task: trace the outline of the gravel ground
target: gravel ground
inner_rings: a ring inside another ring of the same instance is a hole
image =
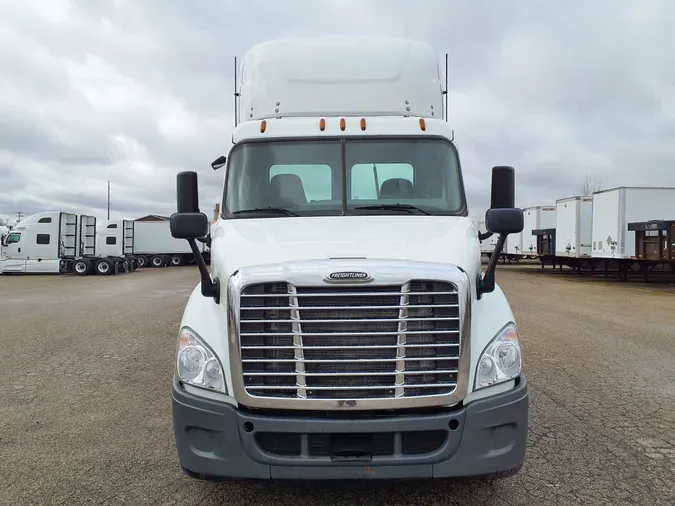
[[[195,268],[148,269],[125,275],[106,277],[0,277],[0,367],[6,379],[0,394],[0,504],[174,504],[179,505],[242,504],[252,505],[345,504],[463,504],[515,505],[520,504],[624,504],[675,505],[675,288],[601,282],[524,266],[499,266],[497,279],[509,297],[520,326],[531,395],[529,448],[525,466],[518,476],[495,482],[430,482],[331,484],[215,484],[188,479],[178,468],[172,430],[170,392],[175,336],[184,304],[198,278]]]

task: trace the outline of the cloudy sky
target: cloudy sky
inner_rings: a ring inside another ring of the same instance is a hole
[[[429,42],[440,55],[450,52],[450,116],[464,168],[470,206],[478,215],[488,204],[490,168],[499,163],[517,167],[517,206],[554,204],[555,200],[578,193],[586,173],[600,181],[603,188],[621,185],[675,186],[675,2],[667,0],[480,1],[340,0],[31,0],[0,3],[0,216],[54,209],[106,216],[106,181],[112,181],[112,217],[136,217],[148,213],[169,214],[175,209],[175,173],[188,169],[199,171],[202,209],[210,211],[219,198],[223,175],[210,170],[209,163],[231,147],[233,60],[253,44],[280,37],[335,34],[400,35]]]

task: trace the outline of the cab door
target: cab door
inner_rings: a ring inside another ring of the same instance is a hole
[[[3,261],[0,265],[3,273],[21,273],[25,272],[26,266],[26,257],[24,253],[22,253],[22,234],[19,232],[11,232],[5,237],[5,242],[2,249]]]

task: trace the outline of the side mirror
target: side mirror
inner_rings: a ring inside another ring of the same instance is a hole
[[[217,170],[226,165],[227,160],[225,156],[221,156],[214,160],[211,164],[213,170]]]
[[[179,239],[185,239],[189,244],[200,272],[201,280],[201,291],[203,296],[213,298],[217,305],[220,301],[220,286],[218,278],[212,279],[206,265],[204,258],[197,245],[197,239],[209,235],[209,222],[207,216],[199,211],[198,196],[198,180],[196,172],[192,171],[178,172],[177,179],[177,212],[170,216],[170,228],[172,236]]]
[[[177,213],[199,213],[198,182],[197,173],[193,171],[184,171],[177,174]]]
[[[485,272],[481,277],[480,273],[477,280],[477,293],[479,300],[483,294],[493,292],[495,288],[495,271],[498,260],[503,250],[506,239],[509,234],[521,232],[524,226],[524,217],[521,209],[515,207],[515,169],[510,166],[495,166],[492,170],[491,201],[491,207],[486,213],[485,226],[490,235],[496,232],[499,236]]]
[[[492,170],[491,197],[491,209],[511,208],[515,208],[515,169],[510,166],[495,166]]]
[[[194,239],[203,237],[207,235],[209,231],[209,224],[207,216],[203,213],[173,213],[170,218],[170,228],[172,236],[179,239]]]
[[[522,232],[524,225],[524,219],[522,210],[517,208],[494,208],[487,210],[485,218],[485,225],[487,230],[492,233],[496,233],[501,235],[505,235]]]

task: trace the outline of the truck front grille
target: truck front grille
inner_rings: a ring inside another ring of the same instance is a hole
[[[402,285],[372,286],[298,286],[283,282],[258,283],[243,287],[240,303],[240,344],[244,387],[248,395],[255,397],[339,400],[414,398],[451,395],[457,387],[460,346],[460,311],[457,285],[448,281],[414,280]]]

